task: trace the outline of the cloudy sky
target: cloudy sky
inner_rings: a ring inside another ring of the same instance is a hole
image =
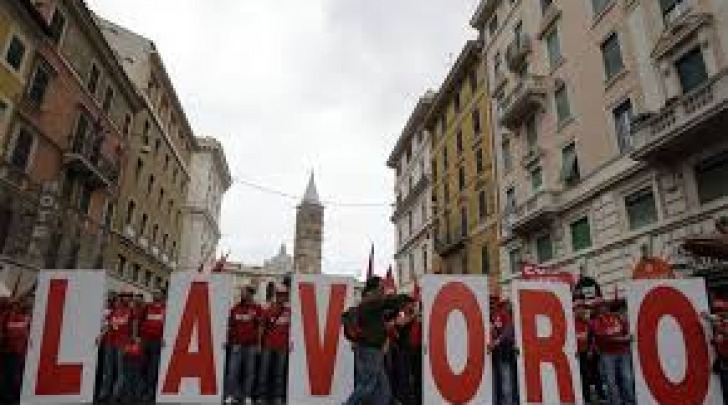
[[[428,88],[437,88],[466,39],[476,36],[467,24],[478,0],[86,0],[96,13],[156,41],[191,123],[198,135],[214,136],[223,143],[233,176],[239,180],[226,194],[223,205],[221,250],[230,251],[233,259],[257,264],[277,252],[282,241],[292,250],[296,200],[260,191],[241,182],[249,182],[297,196],[303,195],[309,171],[314,170],[321,199],[329,201],[325,215],[324,272],[357,274],[366,264],[370,243],[374,242],[377,267],[381,273],[392,260],[395,233],[389,219],[393,197],[393,175],[384,163],[418,97]],[[365,207],[354,207],[350,204],[373,204]]]

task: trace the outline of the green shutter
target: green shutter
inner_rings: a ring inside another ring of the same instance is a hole
[[[630,229],[637,229],[656,222],[657,220],[657,213],[654,195],[651,189],[646,189],[625,198],[625,203],[627,211]]]
[[[553,259],[553,246],[551,236],[550,234],[546,234],[537,238],[536,241],[537,259],[539,263],[546,262]]]
[[[592,243],[590,227],[589,221],[587,217],[584,217],[572,223],[570,226],[573,250],[576,251],[591,247]]]
[[[728,181],[725,180],[728,178],[728,151],[701,163],[695,168],[695,174],[699,199],[702,204],[706,203],[728,196]]]

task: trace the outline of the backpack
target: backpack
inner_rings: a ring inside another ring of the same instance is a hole
[[[362,337],[363,332],[360,321],[359,307],[351,307],[342,314],[342,323],[343,327],[344,335],[349,342],[355,343],[359,341]]]

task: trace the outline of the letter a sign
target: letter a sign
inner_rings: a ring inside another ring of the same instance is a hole
[[[342,404],[351,392],[353,385],[353,355],[350,344],[346,340],[343,333],[341,322],[342,313],[353,303],[353,285],[351,279],[325,276],[299,275],[294,278],[291,297],[292,317],[291,331],[292,349],[290,356],[289,379],[289,403],[302,405],[327,404]]]
[[[225,351],[223,346],[226,336],[229,308],[232,297],[232,276],[228,274],[200,274],[192,272],[173,273],[170,281],[169,296],[179,298],[169,301],[164,330],[164,346],[161,355],[159,383],[157,389],[159,403],[220,403],[222,399],[223,370],[225,357]]]
[[[492,394],[490,358],[485,349],[486,342],[489,338],[489,317],[487,293],[487,278],[474,276],[424,276],[423,282],[424,326],[423,391],[425,404],[487,404],[491,402]]]

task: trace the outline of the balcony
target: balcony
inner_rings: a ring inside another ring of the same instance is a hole
[[[508,68],[513,72],[520,72],[526,61],[528,55],[532,49],[532,42],[530,37],[526,34],[520,33],[507,45],[505,57]]]
[[[104,140],[97,138],[87,137],[86,139],[74,140],[71,149],[65,152],[64,161],[71,170],[85,176],[93,187],[111,187],[118,180],[119,174],[119,167],[118,162],[113,161],[105,156],[101,151],[101,144]]]
[[[395,210],[390,219],[393,222],[402,217],[408,210],[418,198],[426,189],[430,182],[429,177],[425,175],[426,176],[420,176],[420,178],[417,182],[407,194],[405,198],[400,200],[396,203]]]
[[[547,94],[546,78],[541,76],[529,75],[527,77],[521,78],[509,92],[507,92],[502,105],[502,113],[500,119],[500,124],[513,131],[530,116],[543,107]]]
[[[632,148],[630,155],[633,159],[643,161],[673,161],[698,150],[702,150],[725,138],[725,128],[728,128],[728,70],[724,70],[693,91],[669,102],[658,112],[647,116],[637,122],[633,122],[632,137]]]
[[[541,228],[547,225],[553,218],[558,211],[558,196],[556,192],[543,190],[538,192],[525,202],[515,207],[511,213],[507,221],[511,232],[519,234],[525,234]]]
[[[457,234],[453,237],[441,238],[443,237],[438,237],[435,239],[434,248],[437,254],[443,257],[446,257],[460,250],[465,247],[465,243],[467,240],[467,236],[461,232]]]

